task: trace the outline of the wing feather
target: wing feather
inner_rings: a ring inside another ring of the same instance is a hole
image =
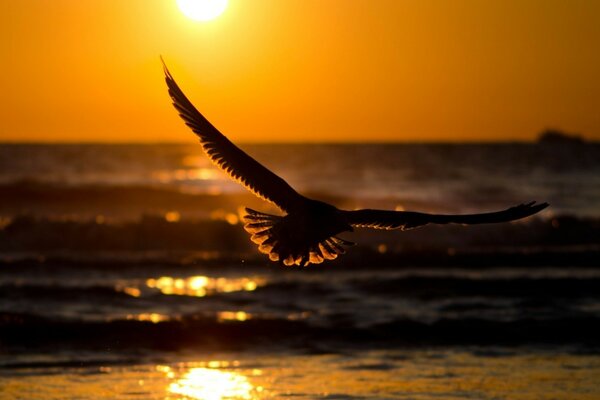
[[[177,111],[186,124],[200,139],[201,146],[212,162],[229,175],[232,179],[241,184],[254,194],[263,199],[275,204],[284,211],[288,212],[298,206],[304,201],[304,197],[297,193],[288,183],[255,160],[236,146],[215,128],[193,105],[179,87],[163,61],[164,72],[169,94]]]
[[[408,230],[431,223],[438,224],[446,224],[450,223],[465,224],[477,224],[507,222],[530,216],[542,210],[549,205],[546,203],[537,204],[531,203],[518,205],[501,211],[486,213],[475,214],[453,215],[430,214],[417,212],[403,211],[394,211],[367,209],[352,211],[344,211],[349,224],[355,227],[361,227],[390,230],[395,229]]]

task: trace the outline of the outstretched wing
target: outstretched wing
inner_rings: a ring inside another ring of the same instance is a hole
[[[366,209],[353,211],[344,211],[349,224],[356,227],[363,227],[388,230],[397,229],[407,230],[431,223],[438,224],[446,224],[450,223],[465,224],[480,224],[506,222],[523,218],[534,214],[542,210],[548,206],[548,203],[536,204],[533,202],[526,204],[522,204],[502,211],[476,214],[452,215],[426,214],[428,213],[397,211],[393,211]]]
[[[288,212],[304,201],[304,197],[297,193],[288,183],[255,160],[236,146],[215,128],[193,105],[184,94],[175,81],[163,61],[165,77],[169,93],[175,107],[184,121],[199,138],[203,149],[210,159],[233,179],[240,183],[253,193],[259,197],[273,203],[283,210]]]

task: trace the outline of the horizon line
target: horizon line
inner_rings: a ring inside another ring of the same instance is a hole
[[[265,144],[279,144],[283,145],[292,144],[296,145],[301,144],[496,144],[520,144],[530,144],[540,143],[536,137],[535,139],[505,139],[477,140],[473,139],[461,140],[372,140],[349,140],[345,141],[335,140],[322,140],[318,141],[314,140],[299,141],[295,140],[283,141],[276,140],[272,141],[263,140],[257,141],[239,141],[239,143],[256,145]],[[197,140],[184,140],[180,141],[170,140],[152,140],[96,141],[92,140],[88,141],[55,140],[0,140],[0,145],[194,145],[198,143]],[[590,139],[585,139],[585,143],[595,143],[600,142],[600,140]]]

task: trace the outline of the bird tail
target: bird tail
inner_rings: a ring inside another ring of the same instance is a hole
[[[306,266],[312,263],[317,264],[321,263],[325,260],[332,260],[345,253],[344,246],[349,246],[354,245],[354,243],[332,236],[314,245],[297,247],[299,244],[292,241],[280,234],[282,226],[286,224],[285,217],[272,215],[245,208],[247,214],[242,217],[245,223],[244,228],[251,236],[252,241],[257,244],[260,252],[268,255],[271,261],[277,261],[287,266],[298,265]]]
[[[281,221],[283,217],[273,215],[260,212],[247,208],[245,210],[247,214],[242,217],[245,223],[244,228],[251,236],[251,241],[259,245],[259,251],[265,254],[270,254],[274,244],[275,244],[274,228],[277,223]],[[274,259],[270,256],[271,260],[278,261],[278,259]]]

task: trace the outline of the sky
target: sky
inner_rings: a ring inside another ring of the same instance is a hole
[[[284,0],[231,0],[223,15],[204,23],[187,18],[172,0],[0,0],[0,44],[1,70],[0,141],[53,142],[195,142],[194,136],[176,115],[166,92],[159,55],[163,56],[178,83],[200,111],[231,140],[244,142],[471,141],[533,140],[546,127],[584,134],[587,139],[600,140],[600,1],[590,0]]]

